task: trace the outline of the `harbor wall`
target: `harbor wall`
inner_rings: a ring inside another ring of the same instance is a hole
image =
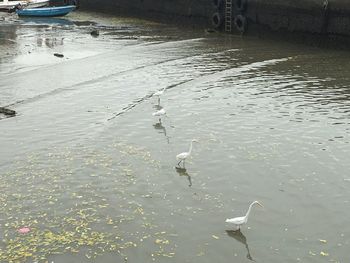
[[[231,18],[232,30],[233,33],[249,33],[250,29],[253,29],[259,26],[272,31],[293,32],[298,32],[311,34],[350,37],[350,0],[267,0],[263,1],[259,0],[232,0]],[[214,27],[221,30],[225,30],[225,20],[226,0],[81,0],[80,3],[83,9],[103,11],[118,14],[130,14],[144,17],[148,17],[174,22],[191,23]]]
[[[250,24],[264,25],[275,31],[278,30],[282,30],[292,32],[301,32],[323,34],[330,34],[350,36],[350,1],[346,0],[270,0],[268,1],[252,0],[247,1],[246,16]]]
[[[215,9],[212,0],[80,0],[80,4],[82,9],[101,11],[111,13],[118,14],[135,15],[140,17],[151,18],[157,20],[162,20],[168,22],[184,23],[186,24],[193,23],[193,25],[210,25],[210,18]]]

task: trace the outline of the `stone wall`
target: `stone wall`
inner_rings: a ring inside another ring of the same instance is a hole
[[[195,23],[204,24],[208,25],[214,8],[212,0],[80,0],[80,4],[83,9],[97,10],[117,14],[129,14],[144,17],[151,17],[155,19],[168,20],[172,22],[183,22],[192,20]]]
[[[260,25],[272,31],[283,31],[294,32],[338,35],[347,37],[350,36],[350,0],[233,0],[233,20],[232,22],[234,31],[249,32],[250,25]],[[178,22],[200,24],[208,26],[213,24],[212,18],[214,13],[219,11],[221,23],[224,19],[224,10],[225,0],[80,0],[81,7],[85,9],[104,11],[117,14],[131,14],[139,16],[165,20],[171,22]],[[243,27],[238,30],[236,21],[237,15],[244,19]],[[239,6],[245,8],[237,10]],[[219,28],[223,29],[223,22],[222,24]]]
[[[249,0],[247,3],[247,7],[246,16],[249,22],[266,26],[273,30],[285,30],[291,32],[300,32],[326,34],[333,34],[346,35],[350,36],[350,1],[346,0],[270,0],[266,1],[256,0]]]

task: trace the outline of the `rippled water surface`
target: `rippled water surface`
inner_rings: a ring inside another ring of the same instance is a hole
[[[196,31],[139,20],[104,16],[99,14],[77,12],[61,19],[18,20],[15,16],[5,15],[0,27],[0,105],[16,110],[17,116],[10,118],[0,114],[0,262],[195,262],[349,262],[350,228],[350,166],[349,162],[350,146],[350,58],[349,53],[257,39]],[[225,223],[226,218],[244,215],[250,203],[258,199],[265,207],[254,207],[247,224],[238,233]],[[191,139],[197,139],[190,159],[186,161],[185,168],[177,168],[176,154],[188,150]],[[167,116],[153,117],[152,113],[163,108]],[[20,234],[18,229],[29,226],[30,233]],[[159,101],[153,94],[166,88]],[[101,33],[97,38],[89,34],[95,28]],[[55,57],[54,53],[64,54],[63,58]]]

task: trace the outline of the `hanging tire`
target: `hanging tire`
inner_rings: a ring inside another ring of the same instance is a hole
[[[220,14],[221,13],[215,12],[212,16],[212,23],[213,27],[217,29],[220,28],[223,23],[223,20]]]
[[[236,10],[239,10],[237,11],[242,12],[246,11],[247,5],[247,0],[235,0],[235,4]]]
[[[242,15],[237,15],[234,20],[234,25],[235,23],[236,28],[239,32],[244,33],[246,30],[247,26],[247,22],[246,18]]]

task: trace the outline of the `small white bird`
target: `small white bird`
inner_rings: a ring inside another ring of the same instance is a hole
[[[162,109],[151,114],[154,116],[162,116],[166,115],[166,112],[164,108],[162,108]]]
[[[257,201],[254,201],[254,202],[250,204],[249,208],[245,216],[239,217],[228,219],[227,218],[225,222],[228,223],[235,225],[237,231],[238,230],[239,230],[241,226],[242,225],[247,223],[249,215],[253,206],[254,205],[256,204],[262,207],[264,206]]]
[[[161,122],[161,117],[166,115],[166,112],[164,108],[162,108],[162,109],[151,114],[154,116],[159,117],[159,121]]]
[[[193,142],[198,142],[197,140],[193,139],[192,141],[191,139],[190,147],[188,152],[184,152],[177,155],[176,158],[177,160],[181,160],[178,163],[179,166],[182,161],[185,166],[185,162],[186,158],[187,158],[191,155],[193,144]]]
[[[160,97],[164,92],[166,89],[166,88],[165,86],[162,90],[156,91],[153,95],[158,97],[158,105],[160,102]]]
[[[166,89],[166,87],[162,88],[164,89],[155,92],[154,95],[154,96],[158,96],[159,97],[163,94]]]

